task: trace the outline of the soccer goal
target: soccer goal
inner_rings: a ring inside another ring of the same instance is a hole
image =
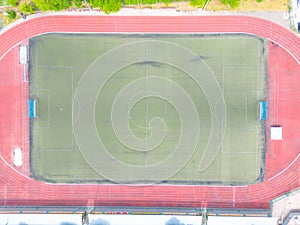
[[[28,112],[29,118],[36,118],[37,116],[37,100],[29,100],[28,105]]]
[[[262,120],[266,120],[267,118],[267,102],[260,102],[259,104],[260,114],[259,119]]]

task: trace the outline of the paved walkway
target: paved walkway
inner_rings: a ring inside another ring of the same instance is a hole
[[[237,14],[244,15],[258,17],[264,19],[269,20],[278,24],[288,29],[290,29],[290,23],[288,18],[286,18],[286,12],[242,12]]]
[[[180,11],[174,8],[160,9],[139,9],[127,8],[123,8],[117,13],[113,15],[140,15],[144,16],[149,15],[154,16],[152,15],[163,16],[168,16],[172,15],[176,16],[181,15],[197,15],[197,16],[201,15],[205,16],[206,15],[242,15],[258,17],[264,19],[274,22],[284,27],[289,29],[290,27],[289,19],[285,17],[287,12],[280,11],[272,12],[243,12],[221,11],[204,11],[201,9],[190,11],[186,10],[182,10]],[[98,14],[103,12],[101,12],[95,11],[94,13]]]
[[[274,200],[272,212],[272,217],[277,217],[277,218],[282,220],[287,217],[290,211],[295,210],[299,210],[300,208],[300,189],[299,189],[294,192],[281,196]],[[296,222],[294,221],[290,221],[290,224],[294,224],[296,225]]]

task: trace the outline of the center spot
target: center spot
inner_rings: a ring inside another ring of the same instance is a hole
[[[166,104],[164,100],[158,97],[154,97],[149,96],[151,97],[145,97],[136,102],[134,105],[129,104],[128,106],[129,116],[130,124],[129,122],[130,127],[133,131],[136,129],[142,129],[146,132],[145,136],[150,134],[150,128],[159,125],[159,123],[151,123],[150,125],[151,120],[156,117],[160,118],[164,121],[166,114]]]

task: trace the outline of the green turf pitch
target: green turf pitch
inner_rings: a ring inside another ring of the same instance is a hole
[[[258,120],[259,114],[258,103],[266,99],[267,49],[267,41],[254,36],[240,34],[220,35],[205,35],[153,34],[149,35],[127,34],[49,34],[36,37],[30,39],[30,98],[38,100],[37,109],[38,117],[31,120],[31,170],[33,178],[50,182],[80,182],[151,183],[206,184],[243,184],[256,182],[264,178],[265,122]]]

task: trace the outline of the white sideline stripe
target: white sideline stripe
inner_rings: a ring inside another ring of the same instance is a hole
[[[300,156],[300,152],[297,157],[283,170],[274,176],[268,179],[268,181],[270,181],[274,179],[279,176],[287,170],[297,161]]]
[[[146,116],[145,114],[146,120],[145,128],[146,130],[146,150],[145,154],[146,162],[146,169],[148,166],[148,124],[149,120],[148,117],[149,111],[148,113],[149,107],[149,75],[148,64],[145,65],[146,69],[146,90],[147,94],[146,103]],[[148,60],[149,56],[149,41],[147,38],[146,60]],[[146,170],[146,178],[148,178],[148,170]]]
[[[48,107],[48,111],[47,126],[40,126],[39,122],[39,118],[37,121],[37,124],[39,129],[49,129],[50,127],[51,122],[50,119],[50,110],[51,104],[50,106],[51,102],[51,94],[50,89],[37,89],[37,95],[39,99],[40,95],[40,92],[44,91],[47,92]],[[37,110],[37,116],[39,116],[39,112]]]
[[[19,171],[17,170],[4,159],[0,153],[0,159],[9,167],[17,173],[22,176],[28,179],[33,180],[31,178],[25,175]]]

